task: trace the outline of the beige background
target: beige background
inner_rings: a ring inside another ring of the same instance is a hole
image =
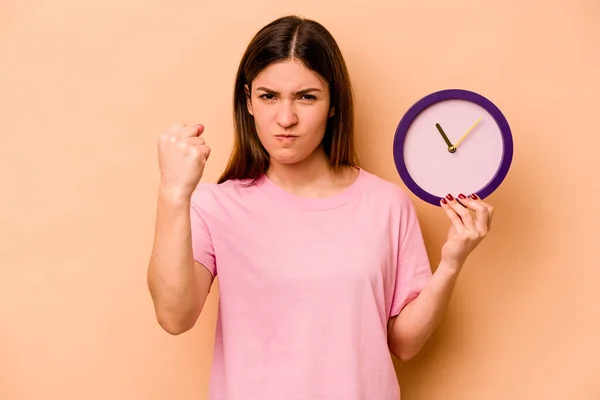
[[[488,199],[497,210],[492,233],[469,259],[455,292],[447,318],[418,359],[397,367],[405,400],[554,399],[585,400],[600,399],[600,305],[598,237],[599,163],[591,158],[599,154],[600,4],[596,0],[410,1],[300,1],[295,7],[279,1],[165,1],[149,0],[57,1],[5,0],[0,3],[0,335],[0,400],[206,399],[218,291],[214,291],[195,330],[174,338],[158,328],[144,278],[153,234],[157,173],[155,136],[172,122],[204,123],[213,152],[204,180],[214,181],[223,168],[232,143],[231,92],[237,63],[255,30],[280,15],[297,13],[323,22],[340,42],[354,79],[358,102],[358,149],[364,168],[399,183],[391,152],[394,131],[401,116],[413,102],[432,91],[452,87],[475,90],[491,98],[504,111],[515,133],[515,164],[501,189]],[[440,209],[417,202],[431,260],[435,264],[449,224]]]

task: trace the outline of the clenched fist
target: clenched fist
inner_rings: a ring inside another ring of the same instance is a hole
[[[160,135],[158,141],[158,149],[159,165],[161,176],[161,180],[160,184],[161,188],[179,196],[190,197],[201,179],[204,169],[205,164],[210,154],[210,149],[205,143],[204,139],[200,137],[204,130],[204,125],[187,126],[183,125],[174,125],[167,132]]]

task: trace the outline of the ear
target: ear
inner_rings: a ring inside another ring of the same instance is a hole
[[[335,115],[335,109],[333,106],[330,110],[329,117],[331,117]]]
[[[246,102],[248,110],[248,112],[251,114],[249,115],[253,115],[253,111],[251,99],[250,88],[248,84],[246,84],[245,86],[244,84],[244,89],[246,98]]]

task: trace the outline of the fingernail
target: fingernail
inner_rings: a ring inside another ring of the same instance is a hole
[[[465,195],[461,193],[458,197],[461,199],[466,199],[466,196]]]
[[[447,199],[451,201],[454,200],[453,196],[450,194],[449,194],[445,197],[447,197]]]
[[[473,193],[472,195],[471,193],[471,198],[476,199],[478,199],[478,196],[477,195]]]
[[[441,200],[443,204],[447,204],[447,202],[445,198],[442,198]]]

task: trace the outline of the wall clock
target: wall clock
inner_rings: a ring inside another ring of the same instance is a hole
[[[440,200],[448,194],[455,196],[460,193],[467,195],[474,193],[483,199],[495,191],[506,177],[513,158],[513,140],[510,128],[506,118],[496,105],[482,95],[471,91],[459,89],[449,89],[431,93],[418,101],[404,114],[397,127],[393,144],[393,156],[398,173],[408,189],[421,199],[433,205],[440,206]]]

